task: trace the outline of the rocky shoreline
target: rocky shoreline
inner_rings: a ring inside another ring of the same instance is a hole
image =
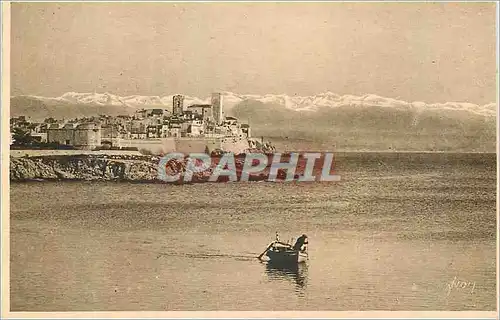
[[[18,157],[10,156],[10,182],[46,181],[112,181],[158,183],[166,183],[157,177],[161,157],[157,156],[130,154],[101,154],[43,155]],[[460,170],[465,173],[477,166],[484,168],[490,168],[493,173],[496,169],[496,154],[424,153],[350,153],[335,153],[335,172],[340,170],[342,175],[347,172],[351,174],[360,170],[375,175],[391,175],[402,170],[424,173],[432,167],[449,170]],[[186,173],[189,157],[184,159],[169,161],[166,168],[169,175],[174,175],[179,172]],[[191,183],[207,182],[219,159],[216,155],[212,160],[212,164],[206,171],[199,173],[193,173]],[[268,180],[270,166],[268,165],[263,171],[250,176],[250,181],[262,181]],[[235,155],[235,163],[238,177],[240,176],[245,154]],[[300,158],[296,170],[296,174],[304,174],[305,166],[305,160]],[[277,179],[283,179],[286,174],[279,170]],[[220,177],[218,182],[226,182],[228,177]],[[315,170],[314,175],[320,175]]]
[[[157,156],[135,155],[76,155],[38,156],[32,157],[10,157],[10,182],[47,181],[116,181],[133,182],[164,183],[158,176],[158,166],[161,158]],[[178,172],[182,174],[186,172],[186,167],[189,157],[182,160],[170,160],[166,169],[172,175]],[[210,175],[216,165],[216,163],[202,173],[194,173],[190,182],[194,183],[207,182]],[[250,176],[250,180],[255,181],[267,179],[267,173],[254,176]],[[244,159],[236,156],[236,167],[241,169]],[[227,177],[221,177],[218,182],[227,182]]]
[[[61,156],[49,156],[27,157],[18,158],[10,157],[10,181],[58,180],[108,181],[138,181],[153,182],[157,180],[157,171],[158,161],[157,157],[147,156],[126,156],[90,155],[63,155]]]

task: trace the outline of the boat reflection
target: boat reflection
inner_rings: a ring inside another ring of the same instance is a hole
[[[269,279],[276,280],[288,280],[294,282],[296,287],[296,291],[300,291],[305,288],[307,284],[307,280],[308,272],[306,263],[292,264],[279,264],[271,262],[266,263],[266,273]]]

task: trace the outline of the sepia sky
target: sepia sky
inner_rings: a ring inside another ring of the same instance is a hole
[[[13,3],[11,7],[11,91],[13,95],[27,94],[58,96],[68,91],[87,92],[109,92],[121,95],[168,95],[176,92],[203,97],[216,90],[231,91],[238,93],[308,95],[329,91],[341,94],[374,94],[411,101],[440,102],[455,101],[483,104],[496,101],[496,65],[495,4],[490,3],[151,3]]]

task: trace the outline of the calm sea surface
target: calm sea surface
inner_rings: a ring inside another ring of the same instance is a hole
[[[349,154],[339,157],[337,167],[343,181],[333,183],[239,183],[184,185],[78,182],[49,182],[15,183],[11,185],[11,307],[12,311],[168,310],[495,310],[496,155]],[[274,238],[276,230],[284,240],[306,233],[309,237],[310,261],[297,268],[282,269],[272,267],[255,259]]]

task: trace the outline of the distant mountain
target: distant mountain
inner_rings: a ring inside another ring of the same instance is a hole
[[[496,104],[479,105],[468,103],[449,102],[441,103],[409,102],[370,94],[361,96],[339,95],[329,92],[312,96],[264,95],[254,95],[223,92],[226,115],[232,115],[251,124],[254,135],[270,137],[287,149],[307,148],[365,150],[414,150],[495,152],[496,135]],[[141,108],[161,108],[172,109],[172,95],[164,96],[128,96],[122,97],[108,93],[80,93],[70,92],[56,98],[33,96],[16,96],[11,98],[11,116],[26,115],[35,120],[41,120],[47,117],[62,118],[70,118],[103,114],[115,115],[132,113]],[[185,96],[185,105],[210,103],[210,97],[200,98]]]
[[[130,96],[122,97],[108,93],[82,93],[68,92],[59,97],[54,98],[37,96],[13,96],[10,101],[11,103],[10,110],[12,116],[26,115],[35,121],[39,121],[49,117],[64,119],[102,114],[115,115],[131,114],[140,108],[161,108],[172,109],[172,95],[161,98],[157,96]],[[185,97],[185,104],[209,103],[210,99],[201,100],[197,98]]]
[[[41,121],[46,118],[51,117],[59,119],[66,119],[103,114],[116,115],[132,113],[136,110],[135,109],[124,105],[100,104],[91,102],[89,103],[76,103],[60,98],[50,98],[31,96],[16,96],[11,98],[10,113],[12,117],[23,115],[29,117],[34,121]]]
[[[163,106],[171,108],[173,95],[161,97],[157,96],[145,96],[135,95],[122,97],[108,93],[84,93],[68,92],[55,100],[64,101],[77,104],[91,104],[102,105],[123,106],[136,108],[140,107]],[[208,99],[204,100],[197,98],[185,96],[185,102],[188,104],[206,103]]]
[[[321,108],[335,108],[349,106],[355,107],[372,106],[407,110],[405,109],[426,110],[432,109],[449,110],[460,110],[490,116],[496,116],[495,103],[480,105],[468,103],[451,102],[441,103],[410,102],[369,94],[361,96],[347,95],[340,95],[329,92],[311,96],[294,96],[269,94],[265,95],[238,94],[230,92],[223,92],[225,106],[230,109],[240,103],[248,100],[261,102],[265,104],[269,103],[283,106],[288,109],[296,111],[316,111]],[[50,98],[38,96],[13,96],[11,101],[28,102],[42,102],[46,105],[65,105],[72,104],[83,105],[116,106],[134,108],[160,106],[171,108],[173,95],[163,96],[143,96],[137,95],[121,97],[110,93],[84,93],[68,92],[57,98]],[[197,104],[210,103],[210,97],[204,98],[185,96],[185,104]]]
[[[299,149],[336,150],[383,150],[482,152],[494,152],[496,147],[496,118],[492,115],[480,114],[460,109],[418,108],[390,108],[383,106],[346,105],[333,108],[320,108],[315,111],[304,111],[294,112],[280,104],[263,103],[259,101],[247,100],[235,106],[231,113],[243,121],[249,120],[254,134],[273,138],[274,142],[282,149],[295,150]]]

